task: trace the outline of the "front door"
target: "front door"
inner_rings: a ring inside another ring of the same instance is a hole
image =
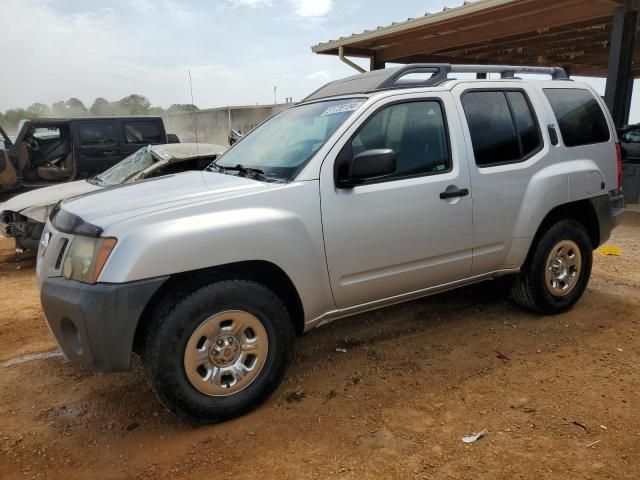
[[[449,94],[432,94],[427,99],[410,95],[396,96],[373,105],[360,121],[355,123],[347,139],[336,145],[323,164],[321,171],[321,191],[322,217],[328,268],[335,301],[339,308],[347,308],[464,279],[470,275],[473,243],[472,201],[466,155],[458,117]],[[337,188],[334,177],[334,159],[347,142],[351,145],[353,156],[366,150],[388,148],[395,152],[397,160],[396,172],[389,178],[347,189]]]
[[[122,159],[120,148],[116,131],[115,122],[112,120],[102,120],[98,121],[79,121],[77,124],[77,139],[79,161],[78,164],[78,176],[82,178],[101,173]]]
[[[10,190],[19,186],[21,181],[22,172],[16,170],[16,167],[19,163],[17,157],[17,150],[2,128],[0,126],[0,192],[4,190]]]

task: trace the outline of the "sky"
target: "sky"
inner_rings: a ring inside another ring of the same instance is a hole
[[[279,103],[287,97],[299,100],[328,81],[355,73],[335,57],[312,54],[311,45],[372,28],[461,4],[461,0],[403,0],[394,2],[363,0],[0,0],[0,42],[3,46],[0,79],[0,111],[40,102],[48,104],[73,97],[79,98],[89,107],[97,96],[115,101],[134,92],[147,96],[153,104],[165,107],[175,103],[191,103],[188,74],[191,70],[195,104],[201,108],[274,102],[274,86]],[[593,84],[603,94],[605,81],[594,80]],[[640,117],[639,108],[633,108],[632,119]]]

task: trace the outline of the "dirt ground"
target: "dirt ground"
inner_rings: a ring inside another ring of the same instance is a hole
[[[379,478],[418,479],[465,478],[496,479],[538,478],[569,479],[640,479],[640,214],[629,213],[608,244],[622,247],[622,256],[606,256],[596,253],[593,276],[587,292],[573,311],[557,317],[540,317],[516,308],[495,281],[336,322],[297,341],[297,358],[281,388],[259,410],[228,423],[196,429],[182,423],[160,407],[148,387],[139,364],[128,374],[93,374],[66,362],[59,355],[32,355],[56,349],[42,318],[34,277],[34,261],[15,261],[8,240],[0,242],[0,478],[68,479],[227,478],[242,479]],[[474,444],[464,444],[460,437],[487,428],[487,435]]]

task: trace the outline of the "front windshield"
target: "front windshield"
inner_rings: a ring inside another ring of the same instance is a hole
[[[132,178],[155,163],[156,159],[151,150],[151,146],[147,146],[142,148],[104,172],[94,178],[97,183],[103,185],[115,185],[124,183]]]
[[[308,104],[290,108],[273,117],[258,127],[219,158],[215,165],[223,167],[234,167],[238,165],[262,170],[267,178],[286,180],[291,179],[308,160],[313,156],[344,121],[363,103],[365,99],[341,99]]]

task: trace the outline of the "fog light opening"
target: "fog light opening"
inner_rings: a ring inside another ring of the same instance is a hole
[[[67,318],[63,318],[61,321],[61,329],[64,340],[66,345],[73,354],[80,356],[83,352],[83,348],[79,332],[77,328],[73,322]]]

